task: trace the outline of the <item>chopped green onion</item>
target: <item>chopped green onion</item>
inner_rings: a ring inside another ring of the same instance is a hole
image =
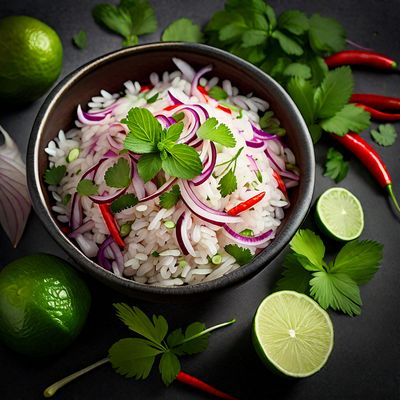
[[[222,256],[219,254],[214,255],[211,259],[211,261],[214,265],[218,265],[221,264],[222,260]]]
[[[160,256],[159,252],[155,251],[154,251],[150,254],[154,257],[159,257]]]
[[[184,268],[187,264],[186,260],[182,258],[182,259],[179,260],[178,265],[179,268]]]
[[[168,229],[172,229],[175,228],[176,225],[175,224],[172,220],[168,220],[164,222],[164,226]]]
[[[122,224],[120,228],[120,233],[121,237],[125,237],[128,236],[131,231],[131,228],[132,222],[127,222],[123,224]]]
[[[248,237],[253,237],[254,235],[254,234],[253,230],[249,229],[245,229],[240,232],[240,235]]]
[[[80,153],[80,149],[78,148],[74,148],[70,150],[68,154],[67,159],[66,159],[68,163],[70,163],[77,159],[79,157]]]
[[[67,205],[71,199],[72,195],[71,197],[71,194],[68,193],[63,197],[62,202],[63,205]]]
[[[263,181],[261,172],[258,170],[257,169],[256,176],[257,178],[260,183],[262,183],[262,181]]]
[[[243,110],[241,109],[240,108],[239,115],[235,118],[240,119],[243,117]]]

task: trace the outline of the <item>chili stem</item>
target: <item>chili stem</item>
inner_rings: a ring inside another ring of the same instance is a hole
[[[393,187],[392,184],[388,184],[386,187],[388,193],[390,198],[391,198],[395,207],[398,212],[400,212],[400,207],[397,200],[395,195],[393,191]]]
[[[102,365],[109,362],[110,361],[108,357],[100,360],[74,373],[56,382],[50,386],[45,389],[43,393],[45,398],[49,398],[53,396],[59,389],[63,387],[70,382],[81,376]]]

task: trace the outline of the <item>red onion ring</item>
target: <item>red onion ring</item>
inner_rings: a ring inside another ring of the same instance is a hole
[[[210,150],[211,154],[204,166],[202,173],[190,181],[196,186],[200,185],[206,181],[211,175],[215,167],[217,158],[217,151],[215,146],[213,142],[210,142]]]
[[[95,223],[93,220],[89,220],[73,231],[68,235],[71,238],[75,238],[79,235],[87,232],[93,229],[95,225]]]
[[[204,97],[202,93],[197,89],[198,84],[201,77],[212,70],[212,66],[208,65],[199,70],[195,75],[191,83],[191,88],[190,92],[191,96],[195,96],[200,99]]]
[[[225,224],[223,227],[228,237],[229,237],[239,244],[249,246],[254,246],[258,247],[264,244],[271,239],[270,238],[270,237],[273,231],[271,230],[266,231],[258,235],[252,237],[244,236],[241,235]]]

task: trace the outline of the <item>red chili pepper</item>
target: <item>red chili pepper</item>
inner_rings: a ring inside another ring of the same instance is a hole
[[[181,104],[173,104],[175,105],[171,105],[164,108],[165,111],[169,111],[174,109],[180,105]]]
[[[229,114],[233,114],[232,113],[231,109],[228,108],[221,105],[218,105],[216,108],[221,110]]]
[[[372,119],[383,121],[396,121],[400,120],[400,113],[389,113],[380,111],[374,108],[370,107],[366,105],[357,103],[356,105],[361,108],[362,108],[366,111],[371,114]]]
[[[274,170],[272,172],[274,177],[278,184],[278,188],[279,188],[286,198],[287,199],[288,199],[288,195],[286,187],[280,175]]]
[[[391,97],[373,94],[353,94],[350,99],[350,102],[355,103],[359,103],[375,108],[379,110],[400,110],[400,98]]]
[[[198,379],[198,378],[192,376],[182,371],[180,371],[176,377],[177,380],[188,385],[220,398],[230,400],[238,400],[237,398],[223,392]]]
[[[63,233],[65,234],[69,234],[71,231],[71,229],[67,226],[63,226],[60,228]]]
[[[325,57],[325,62],[329,68],[333,68],[345,65],[359,65],[368,66],[380,69],[392,70],[397,68],[397,62],[386,56],[382,54],[374,52],[358,50],[348,50],[336,53],[326,58]]]
[[[125,243],[121,237],[120,232],[116,223],[115,219],[110,210],[108,204],[99,204],[99,208],[101,212],[103,218],[110,233],[114,240],[121,248],[125,248]]]
[[[227,210],[227,213],[232,216],[235,216],[244,211],[250,208],[262,200],[266,193],[264,192],[260,192],[260,193],[252,197],[245,201],[240,203],[236,206],[229,210]]]
[[[143,92],[151,90],[154,86],[152,85],[144,85],[142,86],[141,87],[140,92]]]
[[[331,134],[332,139],[333,138],[354,154],[375,178],[381,187],[385,188],[393,202],[397,210],[400,212],[400,208],[393,191],[392,179],[383,161],[373,147],[366,142],[362,137],[355,133],[350,132],[343,136]]]
[[[208,92],[204,86],[198,85],[197,88],[201,94],[208,96]]]

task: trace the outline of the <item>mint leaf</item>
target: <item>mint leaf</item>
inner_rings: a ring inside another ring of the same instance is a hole
[[[218,86],[214,86],[208,91],[208,95],[216,100],[224,100],[228,98],[228,95],[225,90]]]
[[[45,182],[49,185],[59,185],[59,184],[66,173],[67,168],[63,165],[59,165],[61,166],[54,167],[47,169],[44,175],[44,178]]]
[[[327,176],[333,179],[337,183],[344,179],[347,174],[349,169],[349,165],[348,161],[345,161],[342,154],[338,151],[333,148],[329,148],[326,159],[324,176]]]
[[[287,66],[283,72],[284,76],[299,77],[297,78],[307,79],[311,78],[311,71],[310,67],[304,64],[300,63],[292,63]]]
[[[290,55],[295,55],[299,56],[303,54],[303,49],[297,42],[278,30],[277,30],[272,33],[272,37],[278,40],[279,44],[284,52]]]
[[[359,285],[367,283],[372,278],[379,268],[383,257],[383,245],[375,241],[366,240],[362,241],[355,240],[348,243],[344,246],[337,255],[334,263],[329,272],[332,273],[344,273],[347,275]]]
[[[224,247],[225,251],[229,254],[234,257],[237,263],[241,266],[242,266],[249,263],[253,258],[253,256],[249,249],[245,248],[243,248],[235,244],[229,244]]]
[[[123,303],[117,303],[113,306],[117,309],[117,315],[125,325],[127,325],[129,329],[136,333],[157,344],[160,344],[164,339],[168,331],[168,324],[163,316],[155,316],[154,314],[152,322],[138,307],[130,307]]]
[[[337,134],[337,135],[342,136],[351,131],[357,132],[357,133],[361,132],[365,129],[370,125],[370,114],[361,108],[353,104],[347,104],[338,112],[330,118],[321,121],[321,126],[325,131]]]
[[[312,274],[304,268],[298,260],[298,258],[295,253],[290,253],[286,255],[283,266],[285,267],[281,277],[276,284],[275,291],[288,290],[292,290],[296,291],[300,293],[309,294],[310,287],[309,282],[312,277]]]
[[[192,179],[197,176],[202,172],[203,166],[200,159],[199,155],[195,149],[187,145],[183,144],[175,144],[168,152],[168,156],[164,159],[162,159],[162,167],[168,175],[183,179]]]
[[[109,351],[109,358],[113,367],[118,373],[127,377],[133,377],[137,379],[144,379],[148,377],[155,360],[155,356],[162,353],[162,351],[153,347],[152,342],[148,340],[139,338],[126,338],[119,341],[112,345]]]
[[[106,171],[104,177],[106,184],[111,187],[118,188],[124,188],[128,187],[131,181],[130,172],[130,167],[127,160],[121,157],[117,162]]]
[[[171,23],[164,31],[161,38],[162,41],[179,41],[188,42],[203,43],[203,35],[201,29],[199,25],[194,23],[188,18],[180,18]]]
[[[287,91],[294,101],[299,109],[307,125],[311,125],[314,121],[314,89],[311,84],[307,81],[303,79],[299,78],[292,78],[289,82],[287,86]]]
[[[88,43],[87,34],[85,31],[81,30],[81,31],[74,35],[72,39],[74,44],[77,48],[82,49],[86,48]]]
[[[361,308],[362,303],[358,286],[347,274],[341,273],[329,273],[325,271],[322,271],[313,273],[313,277],[310,282],[311,287],[310,292],[316,301],[320,304],[322,308],[326,309],[330,307],[335,310],[339,310],[351,316],[358,315],[361,313]]]
[[[183,130],[183,126],[184,126],[182,122],[180,122],[178,123],[172,124],[167,130],[166,135],[166,139],[176,142],[179,138]]]
[[[315,95],[316,111],[316,115],[320,118],[330,118],[343,109],[343,108],[348,102],[352,93],[354,84],[350,67],[347,66],[334,69],[333,71],[329,71],[326,77],[322,82],[320,87],[316,91]]]
[[[83,196],[90,196],[98,194],[98,185],[97,185],[93,182],[92,181],[87,179],[82,179],[78,184],[76,189],[79,194]]]
[[[318,14],[314,14],[310,19],[309,34],[309,39],[311,47],[316,53],[329,54],[341,51],[346,47],[345,39],[346,37],[344,29],[337,21],[331,18],[322,17]]]
[[[397,136],[397,132],[392,124],[383,124],[379,125],[378,130],[371,130],[371,136],[376,143],[382,146],[390,146],[394,144],[396,140]]]
[[[220,179],[218,189],[220,192],[222,197],[226,197],[228,195],[232,194],[237,188],[237,180],[234,171],[231,169]]]
[[[278,21],[278,25],[279,27],[288,31],[296,35],[301,35],[309,29],[309,22],[307,16],[302,12],[298,10],[289,10],[284,12],[279,16]]]
[[[169,386],[173,382],[180,371],[181,367],[178,357],[171,351],[167,351],[162,354],[159,365],[159,369],[164,385]]]
[[[162,163],[159,153],[152,153],[150,154],[143,154],[139,159],[137,166],[138,173],[144,182],[148,182],[156,176],[161,169]]]
[[[211,117],[206,120],[200,127],[197,131],[197,136],[200,138],[218,143],[226,147],[234,148],[236,144],[236,141],[231,131],[225,124],[221,123],[218,126],[218,121],[215,117]]]
[[[118,213],[126,209],[133,207],[138,203],[138,199],[134,194],[130,193],[121,196],[114,200],[111,204],[110,208],[113,213]]]
[[[174,185],[171,190],[160,195],[160,205],[162,208],[169,209],[175,206],[178,201],[179,201],[180,195],[180,189],[178,185]]]

